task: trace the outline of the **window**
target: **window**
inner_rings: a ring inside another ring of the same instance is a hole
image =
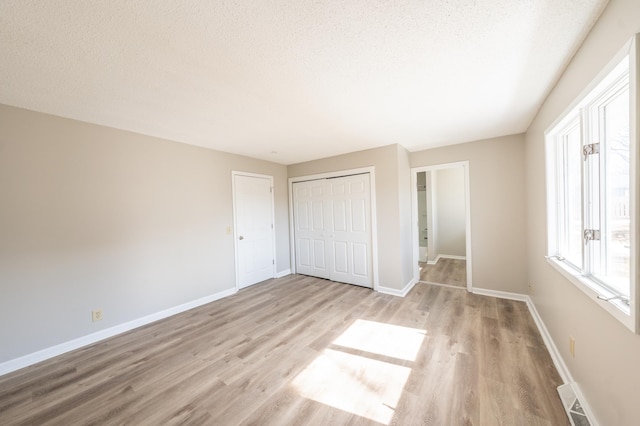
[[[637,120],[635,105],[635,43],[631,42],[623,54],[608,68],[608,72],[580,98],[568,112],[546,133],[547,155],[548,228],[549,234],[548,258],[552,265],[631,329],[636,331],[635,296],[636,230],[636,155],[635,128]]]

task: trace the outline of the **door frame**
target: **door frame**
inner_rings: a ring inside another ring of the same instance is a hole
[[[238,236],[236,197],[236,185],[235,180],[236,176],[240,176],[267,179],[270,184],[271,215],[272,227],[271,232],[273,256],[272,278],[276,277],[277,269],[277,265],[275,261],[277,259],[276,246],[275,214],[274,195],[274,180],[273,176],[232,170],[232,193],[233,215],[233,227],[234,249],[235,273],[235,286],[236,292],[240,290],[240,285],[238,248],[239,234]]]
[[[412,233],[414,278],[415,282],[419,282],[420,278],[419,263],[419,229],[418,216],[417,193],[417,174],[421,172],[428,172],[445,169],[462,167],[464,172],[464,186],[466,226],[465,234],[466,244],[466,259],[467,291],[473,292],[472,275],[471,214],[470,195],[469,160],[456,162],[446,163],[428,166],[415,167],[411,168],[411,186],[412,208]]]
[[[296,273],[296,263],[295,252],[296,254],[293,202],[293,184],[299,182],[347,176],[357,174],[368,174],[370,182],[370,200],[371,222],[371,253],[373,290],[378,291],[378,260],[377,227],[376,195],[375,178],[375,165],[368,167],[343,170],[288,178],[289,206],[289,224],[290,246],[290,263],[292,273]]]

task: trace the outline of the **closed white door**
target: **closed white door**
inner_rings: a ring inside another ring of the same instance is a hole
[[[333,258],[329,263],[332,268],[331,273],[331,279],[335,281],[344,282],[368,287],[372,287],[371,215],[370,208],[370,192],[369,175],[365,174],[326,180],[330,189],[329,203],[331,216],[328,222],[331,228],[329,235],[329,241],[332,246],[331,254]]]
[[[275,275],[272,181],[271,177],[235,174],[233,175],[234,189],[234,208],[237,282],[239,288],[243,288],[276,276]]]
[[[372,270],[372,255],[371,208],[369,174],[358,175],[294,183],[293,188],[295,246],[296,250],[296,271],[299,273],[367,287],[373,287]]]
[[[329,225],[326,223],[328,216],[326,200],[328,200],[326,180],[317,180],[293,184],[295,246],[296,262],[296,271],[301,274],[309,275],[324,278],[330,278],[330,269],[327,256],[327,238]]]

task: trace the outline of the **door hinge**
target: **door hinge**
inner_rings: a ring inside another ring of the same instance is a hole
[[[590,155],[599,154],[600,150],[600,144],[598,143],[592,143],[594,144],[590,144],[584,145],[582,149],[583,153],[584,161],[586,161],[588,156]]]
[[[272,260],[272,264],[276,265],[275,264],[275,260]]]
[[[600,239],[600,230],[590,229],[585,229],[583,233],[583,237],[585,241],[585,245],[588,241],[599,241]]]
[[[270,193],[273,193],[273,187],[270,187]]]
[[[271,229],[275,228],[274,227],[273,223],[272,225],[271,223]]]

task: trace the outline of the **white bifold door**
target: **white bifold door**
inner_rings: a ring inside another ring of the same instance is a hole
[[[293,195],[296,273],[325,278],[335,281],[369,287],[373,286],[372,265],[371,199],[369,173],[356,175],[293,183]]]

